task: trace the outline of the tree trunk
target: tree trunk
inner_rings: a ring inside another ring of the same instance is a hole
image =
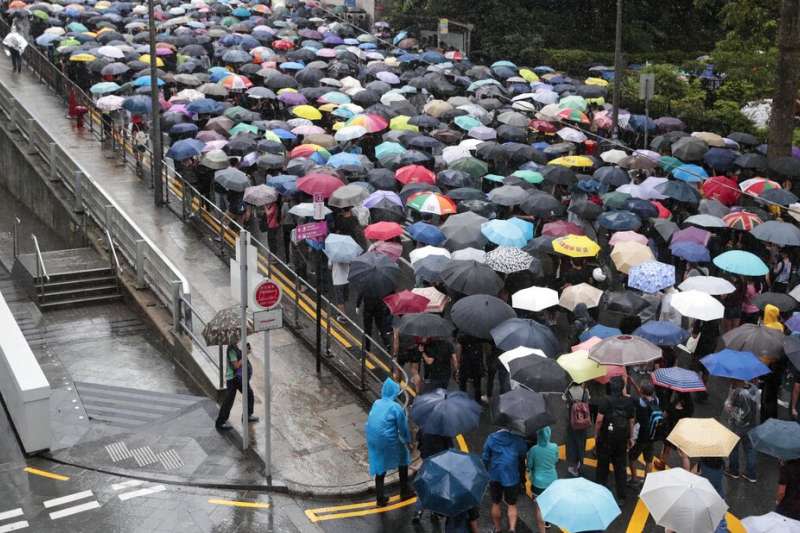
[[[782,0],[780,13],[778,39],[778,56],[776,70],[776,82],[769,125],[768,144],[768,159],[791,155],[792,139],[794,127],[795,104],[800,80],[800,0]]]

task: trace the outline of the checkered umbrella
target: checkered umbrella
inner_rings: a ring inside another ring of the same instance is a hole
[[[531,255],[517,248],[501,246],[486,254],[486,264],[494,270],[506,274],[526,270],[530,265],[533,258]]]

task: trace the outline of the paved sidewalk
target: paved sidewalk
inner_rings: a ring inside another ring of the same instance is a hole
[[[272,336],[273,402],[273,461],[275,476],[294,488],[310,492],[339,494],[363,492],[370,486],[363,432],[366,413],[355,396],[337,380],[328,375],[321,379],[314,373],[313,357],[303,344],[287,330],[280,330]],[[191,286],[193,304],[205,318],[210,318],[216,311],[234,305],[229,293],[229,269],[204,242],[204,237],[186,225],[166,208],[156,208],[153,204],[152,191],[134,174],[101,155],[102,147],[87,131],[76,130],[73,123],[67,119],[61,101],[30,74],[12,75],[9,59],[3,56],[0,60],[0,81],[48,131],[118,203],[187,278]],[[253,384],[256,395],[256,410],[261,412],[263,393],[263,341],[260,334],[251,338],[255,354]],[[259,450],[263,447],[263,421],[251,426],[251,433]],[[239,411],[235,411],[230,421],[238,428]]]

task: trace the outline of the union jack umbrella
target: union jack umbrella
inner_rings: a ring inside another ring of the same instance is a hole
[[[669,367],[667,368],[657,368],[651,375],[651,380],[655,385],[673,390],[679,392],[698,392],[705,391],[706,388],[701,378],[696,372],[680,367]]]
[[[764,222],[756,215],[747,211],[736,211],[725,215],[722,219],[729,228],[745,231],[749,231],[759,224]]]

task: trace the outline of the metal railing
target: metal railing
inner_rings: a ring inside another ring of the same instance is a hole
[[[33,234],[31,235],[34,246],[36,262],[36,271],[37,297],[39,300],[43,299],[45,290],[45,281],[49,282],[50,278],[47,271],[39,245],[37,237]]]
[[[20,231],[21,219],[15,216],[12,227],[12,250],[14,261],[20,253],[19,232]]]

